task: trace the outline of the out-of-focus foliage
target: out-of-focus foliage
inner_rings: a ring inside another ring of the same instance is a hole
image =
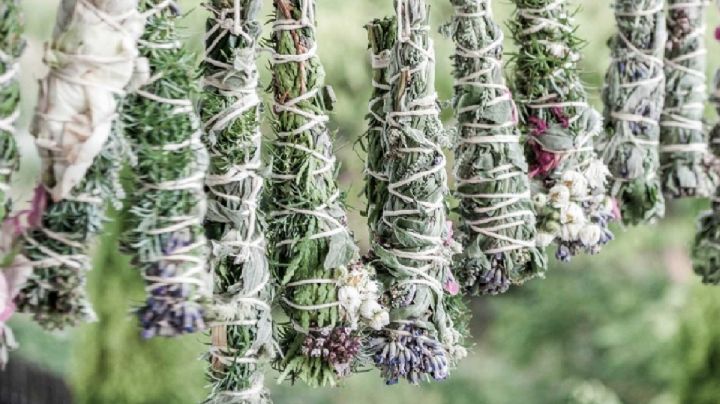
[[[554,264],[544,281],[538,280],[501,297],[482,297],[472,301],[475,315],[472,326],[475,339],[471,354],[447,381],[418,388],[406,385],[385,387],[375,371],[353,377],[341,389],[311,389],[272,386],[275,402],[285,404],[334,404],[359,402],[405,404],[515,404],[600,403],[651,404],[710,403],[718,394],[717,357],[720,350],[720,289],[696,286],[699,281],[691,276],[686,252],[693,238],[696,212],[708,205],[700,201],[668,205],[668,218],[658,226],[616,230],[618,238],[598,256],[578,258],[571,266]],[[141,344],[128,308],[142,301],[142,282],[106,237],[97,250],[96,269],[90,274],[91,295],[102,322],[65,334],[46,334],[20,316],[11,323],[22,346],[15,358],[25,357],[71,379],[80,401],[143,403],[158,402],[195,403],[204,396],[203,361],[196,360],[205,348],[200,335],[178,340],[158,340]],[[339,130],[336,150],[343,164],[340,175],[341,187],[348,190],[349,204],[359,209],[363,163],[352,145],[365,129],[364,115],[371,89],[364,25],[369,19],[392,13],[389,0],[318,0],[319,53],[338,98],[331,124]],[[580,0],[573,2],[584,9],[578,14],[579,36],[589,39],[583,51],[583,78],[596,105],[609,53],[606,43],[614,27],[609,1]],[[22,0],[28,11],[29,48],[22,65],[24,123],[32,110],[36,78],[41,76],[42,41],[49,36],[57,0]],[[437,88],[441,99],[448,99],[452,91],[451,62],[452,43],[436,34]],[[186,22],[188,40],[196,51],[202,46],[204,12],[198,8],[200,0],[182,0],[184,11],[195,9]],[[37,162],[26,142],[20,142],[24,170],[16,177],[15,195],[29,196],[27,190],[37,172]],[[433,1],[432,22],[434,29],[450,17],[450,1]],[[366,226],[358,210],[350,212],[350,226],[366,247]],[[493,0],[496,20],[504,26],[512,9],[508,1]],[[709,42],[709,69],[720,67],[719,46]],[[272,1],[265,0],[263,15],[268,16]],[[719,21],[713,9],[708,27]],[[600,397],[606,401],[580,401]]]

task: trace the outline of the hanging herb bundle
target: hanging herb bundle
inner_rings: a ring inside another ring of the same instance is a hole
[[[510,27],[519,52],[514,57],[513,91],[519,106],[522,133],[528,136],[527,151],[531,177],[535,179],[534,200],[538,217],[538,244],[545,247],[555,241],[558,246],[556,257],[563,262],[582,252],[594,254],[613,238],[607,224],[615,217],[613,201],[606,194],[605,184],[609,173],[607,167],[595,155],[593,141],[602,129],[601,115],[590,106],[577,69],[581,41],[575,34],[575,28],[565,0],[514,0],[516,8]]]
[[[704,284],[720,284],[720,186],[715,190],[715,196],[712,201],[712,209],[702,214],[699,219],[698,228],[692,251],[694,272],[701,277]],[[720,157],[720,122],[717,122],[710,132],[709,139],[710,151],[717,161]],[[715,107],[716,111],[720,116],[720,69],[717,69],[714,80],[714,90],[711,94],[710,101]],[[720,42],[720,26],[716,31],[716,39]],[[720,7],[720,1],[717,6]]]
[[[711,161],[707,148],[707,137],[702,120],[706,101],[706,51],[704,41],[705,26],[704,21],[705,0],[668,0],[667,28],[668,36],[665,51],[666,98],[661,119],[661,176],[664,193],[669,197],[675,198],[690,197],[706,197],[712,194],[718,179],[716,174],[709,168]]]
[[[274,51],[272,59],[273,127],[276,137],[270,147],[273,163],[268,197],[269,235],[273,275],[281,288],[280,302],[289,318],[289,324],[283,327],[281,345],[285,357],[277,362],[281,372],[280,380],[300,380],[313,387],[333,385],[360,364],[361,325],[378,330],[388,323],[388,314],[378,302],[378,287],[371,272],[358,261],[358,249],[348,228],[341,195],[336,183],[336,163],[332,148],[332,137],[327,125],[327,112],[334,102],[331,89],[324,86],[324,71],[316,54],[315,0],[274,0],[275,16],[270,44]]]
[[[666,37],[664,13],[664,0],[617,0],[613,4],[618,32],[610,41],[611,63],[606,75],[603,95],[605,122],[605,130],[597,147],[609,168],[613,178],[612,195],[617,199],[623,222],[629,224],[651,222],[664,216],[665,206],[659,175],[659,158],[660,120],[665,94],[663,64],[663,54]]]
[[[0,3],[0,223],[3,223],[11,209],[10,193],[10,179],[18,164],[18,153],[15,141],[16,131],[16,122],[20,114],[20,85],[18,80],[19,66],[18,61],[26,45],[23,38],[24,22],[19,0],[12,0]],[[8,360],[9,351],[17,347],[12,331],[5,323],[15,311],[13,300],[32,269],[4,255],[11,255],[13,231],[7,225],[0,228],[0,371],[4,368]]]
[[[31,313],[40,324],[49,329],[61,328],[95,318],[84,290],[86,273],[90,268],[87,246],[103,227],[105,202],[117,203],[123,197],[117,175],[124,158],[123,142],[113,128],[118,102],[133,75],[137,55],[136,42],[143,29],[144,19],[136,10],[137,0],[126,0],[111,2],[95,0],[68,1],[61,2],[54,38],[47,48],[44,59],[50,68],[49,74],[41,81],[39,101],[31,132],[35,136],[42,162],[42,182],[39,192],[48,194],[51,199],[33,229],[24,231],[18,240],[23,258],[30,260],[34,271],[15,301],[21,311]]]
[[[386,156],[382,140],[385,123],[384,100],[390,89],[388,82],[388,69],[390,62],[391,50],[396,42],[397,30],[397,24],[395,16],[382,19],[375,19],[366,25],[371,56],[371,64],[373,71],[373,77],[372,81],[373,91],[369,104],[368,129],[364,141],[364,145],[367,156],[365,170],[366,174],[365,189],[365,195],[367,199],[366,217],[367,216],[371,239],[378,237],[377,232],[383,217],[382,212],[384,204],[388,196],[388,179],[384,171]]]
[[[446,296],[445,290],[456,295],[459,287],[451,271],[452,256],[459,252],[459,246],[453,241],[451,224],[448,220],[445,199],[447,192],[446,160],[441,147],[450,143],[440,121],[434,82],[434,54],[428,23],[429,10],[424,0],[396,0],[395,4],[397,16],[397,42],[393,47],[387,74],[389,89],[385,99],[386,124],[382,142],[385,160],[383,173],[388,177],[388,193],[376,235],[372,242],[371,259],[385,287],[385,301],[390,310],[391,324],[373,337],[370,346],[375,363],[387,383],[394,384],[403,378],[414,384],[426,378],[441,380],[448,376],[450,366],[467,353],[461,344],[463,331],[461,321],[464,311],[461,297]]]
[[[261,103],[258,93],[259,78],[256,63],[261,25],[258,18],[262,0],[215,0],[205,5],[212,14],[207,22],[206,45],[204,65],[205,84],[201,107],[201,116],[205,126],[205,143],[210,153],[210,167],[206,182],[208,189],[208,212],[205,224],[206,233],[212,244],[210,261],[215,278],[211,328],[212,346],[209,355],[208,379],[212,383],[209,403],[270,403],[269,392],[263,385],[263,373],[259,361],[264,357],[273,358],[274,352],[271,306],[273,294],[261,219],[257,208],[264,184],[261,174],[262,135],[260,131]]]
[[[455,85],[454,107],[458,122],[458,136],[455,146],[455,160],[456,194],[460,200],[459,212],[461,221],[462,258],[457,265],[462,286],[472,293],[493,294],[506,292],[512,283],[519,283],[544,273],[546,269],[546,259],[542,249],[536,246],[535,215],[531,198],[527,164],[520,141],[516,108],[503,77],[502,60],[504,35],[492,15],[490,0],[451,0],[455,10],[453,20],[442,29],[455,43],[454,67]]]
[[[208,162],[207,152],[201,141],[202,131],[190,97],[198,92],[198,74],[195,64],[195,55],[183,48],[176,26],[178,11],[166,1],[140,0],[140,9],[149,15],[146,31],[140,42],[141,53],[149,62],[150,80],[125,101],[123,115],[125,134],[132,146],[136,159],[132,172],[133,193],[129,195],[130,216],[124,242],[144,276],[148,296],[144,305],[137,312],[142,328],[142,337],[167,336],[196,332],[205,328],[204,308],[211,294],[211,280],[207,264],[208,250],[203,226],[206,209],[204,183]]]

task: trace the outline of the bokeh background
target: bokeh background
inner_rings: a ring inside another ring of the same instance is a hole
[[[577,258],[569,265],[554,263],[545,280],[534,281],[503,296],[473,299],[473,344],[470,357],[444,382],[415,387],[404,385],[385,387],[375,371],[357,375],[336,389],[311,390],[302,386],[276,386],[270,376],[275,403],[467,403],[512,404],[516,403],[653,404],[720,403],[720,289],[701,285],[692,272],[688,249],[694,234],[697,214],[708,207],[707,201],[670,202],[667,218],[656,225],[633,228],[616,228],[617,239],[598,256]],[[18,316],[10,323],[23,347],[12,356],[13,368],[0,376],[0,396],[14,403],[54,402],[3,395],[10,385],[29,385],[32,392],[56,388],[55,402],[62,402],[67,387],[77,403],[192,403],[201,401],[205,393],[204,362],[200,359],[207,340],[202,334],[173,340],[141,341],[129,312],[143,297],[140,277],[115,247],[116,224],[111,224],[95,245],[96,265],[88,283],[100,321],[53,335],[43,332],[28,319]],[[337,131],[336,150],[343,164],[340,179],[350,198],[351,224],[363,246],[367,247],[367,233],[361,216],[362,154],[356,143],[365,130],[364,113],[371,88],[364,25],[369,20],[392,12],[391,0],[318,0],[320,56],[339,99],[331,123]],[[575,0],[570,2],[578,8],[579,35],[587,40],[582,64],[584,80],[596,106],[609,56],[606,42],[615,27],[609,0]],[[44,74],[41,61],[43,44],[51,35],[58,0],[24,0],[29,48],[22,61],[24,128],[30,117],[35,100],[37,79]],[[15,179],[14,193],[18,200],[28,199],[40,165],[29,136],[22,136],[23,158],[21,172]],[[188,46],[201,52],[205,13],[197,0],[179,1],[188,15],[183,24]],[[436,34],[438,90],[442,99],[449,99],[452,88],[449,57],[452,43]],[[431,1],[435,29],[449,18],[451,8],[448,0]],[[713,41],[712,29],[708,29],[709,78],[720,65],[720,44]],[[513,9],[507,0],[495,0],[496,17],[503,25]],[[708,28],[718,24],[718,11],[709,7]],[[713,111],[708,107],[708,123],[717,120]],[[271,0],[265,6],[269,18]]]

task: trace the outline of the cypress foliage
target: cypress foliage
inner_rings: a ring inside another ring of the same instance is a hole
[[[205,143],[210,153],[210,167],[207,179],[209,206],[205,227],[207,235],[212,244],[211,263],[215,277],[212,334],[212,345],[209,354],[208,380],[212,383],[209,403],[270,403],[269,392],[263,385],[262,360],[275,355],[271,311],[273,292],[267,258],[263,224],[258,209],[264,182],[261,171],[262,136],[260,131],[261,103],[258,93],[258,72],[256,63],[261,25],[258,19],[262,0],[243,0],[237,3],[230,0],[214,0],[205,5],[213,15],[207,20],[206,53],[204,64],[205,86],[202,99],[201,116],[206,129]]]

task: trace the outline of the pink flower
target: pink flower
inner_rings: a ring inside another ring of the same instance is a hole
[[[714,36],[717,41],[720,41],[720,27],[718,27],[715,29]]]
[[[529,123],[534,127],[531,132],[531,136],[540,136],[544,135],[547,131],[549,127],[546,121],[534,116],[530,116],[528,119]]]
[[[13,264],[9,268],[0,269],[0,330],[4,324],[14,313],[16,308],[13,301],[23,286],[32,269],[32,267],[24,257],[18,256]]]
[[[618,221],[622,219],[622,215],[619,202],[617,198],[612,198],[612,214],[614,219]]]
[[[535,163],[530,167],[529,176],[532,178],[540,175],[544,175],[550,172],[558,166],[561,160],[561,156],[543,149],[541,145],[537,142],[533,142],[532,146],[535,159]]]
[[[48,198],[48,194],[44,186],[40,185],[35,188],[35,189],[30,209],[21,211],[15,215],[10,217],[3,223],[3,227],[12,232],[14,239],[29,230],[41,226],[42,217],[47,207]]]
[[[453,296],[457,295],[460,291],[460,286],[451,272],[448,272],[448,276],[443,286],[446,292]]]
[[[568,116],[565,113],[561,107],[551,107],[551,111],[563,128],[567,129],[570,125]]]

